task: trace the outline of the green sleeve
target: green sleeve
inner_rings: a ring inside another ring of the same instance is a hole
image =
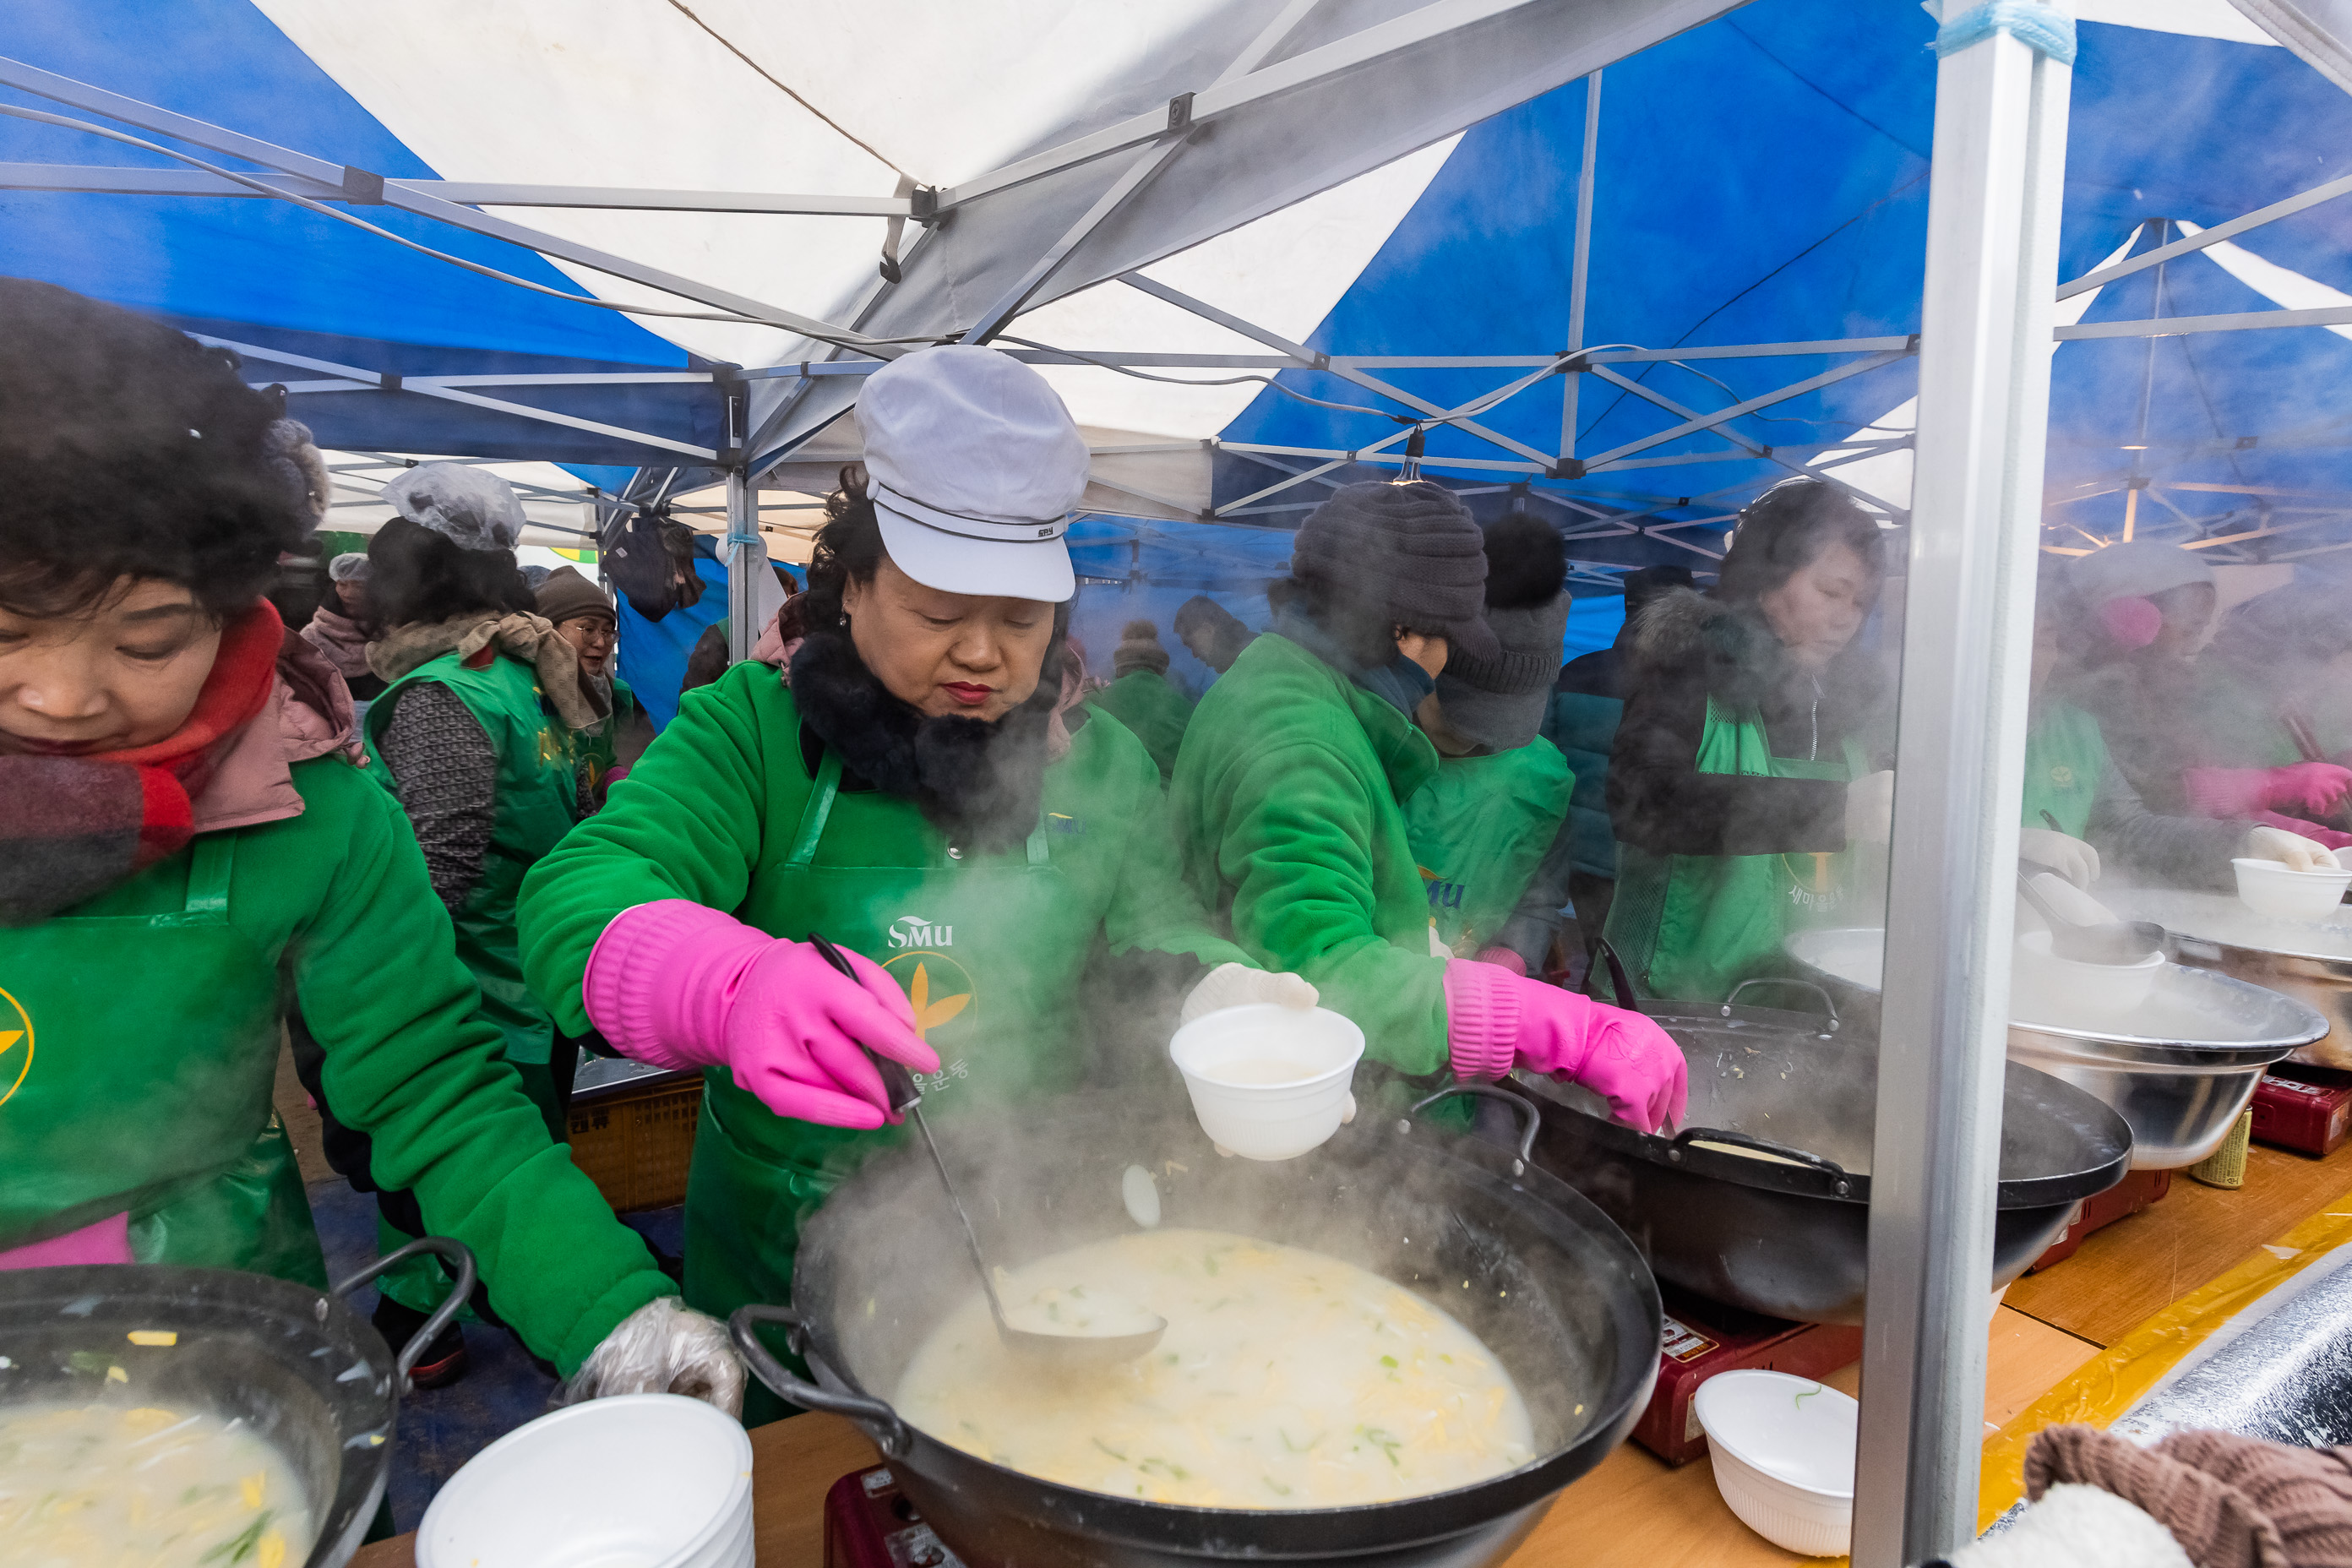
[[[1233,890],[1231,915],[1234,938],[1272,970],[1297,972],[1320,990],[1325,1005],[1353,1020],[1365,1033],[1368,1054],[1410,1074],[1437,1072],[1448,1060],[1443,959],[1391,943],[1375,927],[1378,899],[1370,847],[1381,825],[1374,814],[1388,795],[1370,796],[1343,759],[1325,745],[1307,742],[1263,748],[1236,766],[1216,855],[1219,878]]]
[[[306,789],[310,810],[340,815],[341,858],[323,904],[294,935],[292,972],[303,1017],[325,1051],[321,1087],[337,1119],[373,1138],[373,1173],[380,1186],[414,1189],[429,1229],[466,1243],[477,1255],[492,1305],[531,1347],[568,1376],[626,1315],[675,1289],[635,1233],[616,1219],[604,1197],[551,1136],[500,1048],[499,1032],[478,1015],[476,985],[456,955],[451,924],[430,884],[422,854],[392,797],[358,773],[344,771]]]
[[[1262,968],[1246,951],[1216,934],[1210,919],[1181,870],[1168,805],[1156,765],[1138,737],[1122,750],[1132,753],[1124,782],[1131,795],[1117,884],[1104,917],[1104,935],[1112,953],[1121,955],[1139,950],[1192,956],[1208,968],[1232,962]],[[1091,722],[1115,724],[1118,721],[1098,712]]]
[[[526,982],[564,1033],[581,1037],[593,1031],[581,1001],[581,984],[591,951],[610,920],[626,909],[660,900],[685,899],[724,911],[741,906],[761,847],[765,788],[760,717],[751,681],[776,682],[774,670],[745,661],[716,683],[689,694],[676,717],[593,816],[583,822],[528,872],[518,900],[519,942]]]

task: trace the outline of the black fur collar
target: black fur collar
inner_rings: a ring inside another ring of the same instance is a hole
[[[956,716],[927,717],[889,693],[863,663],[846,634],[819,631],[807,637],[791,661],[790,686],[803,722],[843,760],[844,769],[881,791],[914,801],[927,817],[961,846],[986,852],[1007,850],[1025,840],[1039,820],[1048,721],[1059,693],[1059,640],[1048,653],[1036,693],[994,723]]]

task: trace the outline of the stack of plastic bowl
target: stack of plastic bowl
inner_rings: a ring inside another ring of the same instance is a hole
[[[751,1445],[738,1420],[700,1401],[666,1394],[594,1399],[541,1417],[488,1446],[449,1479],[429,1507],[415,1541],[417,1568],[751,1568],[754,1556]]]
[[[2240,900],[2256,912],[2283,920],[2315,921],[2329,919],[2341,904],[2347,888],[2352,886],[2352,870],[2325,871],[2299,871],[2268,859],[2239,858],[2232,860]]]
[[[1809,1380],[1777,1372],[1742,1370],[1722,1373],[1702,1383],[1694,1399],[1695,1412],[1708,1441],[1715,1479],[1727,1504],[1746,1525],[1786,1551],[1822,1558],[1846,1554],[1850,1544],[1858,1407],[1853,1397]]]
[[[1352,1110],[1351,1079],[1365,1046],[1362,1032],[1352,1021],[1322,1008],[1302,1009],[1272,1004],[1254,1004],[1213,1011],[1181,1027],[1171,1041],[1170,1055],[1183,1077],[1199,1123],[1221,1151],[1261,1161],[1282,1161],[1307,1152],[1328,1140]]]

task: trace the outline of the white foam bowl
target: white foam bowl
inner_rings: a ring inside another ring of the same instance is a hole
[[[1350,1101],[1351,1075],[1365,1048],[1363,1033],[1351,1020],[1323,1008],[1304,1010],[1274,1004],[1250,1004],[1208,1013],[1178,1029],[1170,1045],[1170,1056],[1184,1079],[1196,1117],[1212,1142],[1234,1154],[1265,1162],[1294,1158],[1321,1145],[1337,1131]],[[1275,1083],[1251,1081],[1251,1064],[1283,1063],[1297,1067],[1304,1076]]]
[[[2308,921],[2327,920],[2341,903],[2347,887],[2352,887],[2352,869],[2335,872],[2294,870],[2276,861],[2255,858],[2234,858],[2232,862],[2240,900],[2256,912],[2275,918]]]
[[[491,1444],[451,1478],[430,1504],[415,1540],[417,1568],[747,1568],[752,1560],[751,1448],[738,1420],[702,1402],[669,1394],[599,1398],[543,1415]]]
[[[2045,930],[2019,933],[2015,942],[2011,1012],[2016,1016],[2094,1026],[2110,1022],[2143,1004],[2152,993],[2168,960],[2160,949],[2130,964],[2103,964],[2062,958],[2053,952],[2053,934]]]
[[[1806,1379],[1769,1371],[1731,1371],[1705,1381],[1695,1396],[1695,1412],[1709,1442],[1715,1479],[1727,1505],[1748,1527],[1785,1550],[1809,1556],[1839,1556],[1849,1552],[1858,1405],[1849,1395]]]

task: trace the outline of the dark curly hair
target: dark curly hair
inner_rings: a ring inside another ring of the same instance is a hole
[[[438,623],[460,616],[484,613],[536,612],[536,600],[510,550],[471,551],[403,516],[386,521],[369,542],[368,596],[374,617],[386,629],[418,623]]]
[[[0,277],[0,607],[38,616],[85,614],[104,604],[125,579],[158,579],[184,585],[208,614],[222,618],[252,604],[274,583],[279,553],[299,548],[310,533],[311,514],[266,459],[266,440],[282,411],[278,398],[247,386],[235,354],[205,346],[155,320],[42,282]]]

